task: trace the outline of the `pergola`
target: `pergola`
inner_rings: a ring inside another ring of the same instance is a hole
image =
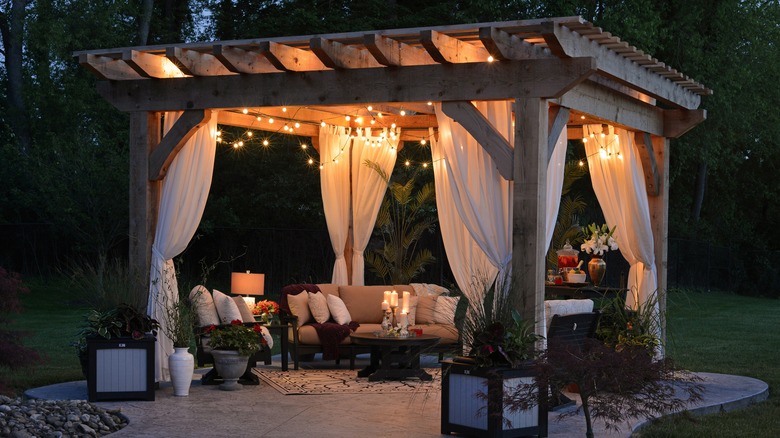
[[[659,291],[666,289],[669,139],[679,137],[707,118],[699,100],[712,91],[690,78],[577,16],[531,20],[331,34],[122,48],[76,52],[80,63],[99,77],[98,92],[119,110],[130,113],[130,269],[148,276],[162,181],[182,146],[215,114],[219,124],[278,132],[280,121],[301,122],[294,134],[311,137],[316,148],[322,119],[334,120],[334,114],[354,116],[349,121],[342,117],[328,123],[358,128],[362,123],[356,116],[375,119],[382,112],[381,124],[401,127],[402,141],[423,139],[438,124],[431,103],[440,103],[443,112],[467,130],[493,159],[500,175],[513,183],[512,242],[512,267],[524,292],[524,316],[539,321],[544,295],[546,167],[559,133],[566,128],[569,138],[583,138],[586,124],[605,124],[630,131],[641,159],[650,211]],[[514,101],[514,145],[508,142],[471,102],[507,100]],[[184,113],[163,137],[160,116],[168,110]],[[269,123],[268,116],[277,118],[276,126]]]

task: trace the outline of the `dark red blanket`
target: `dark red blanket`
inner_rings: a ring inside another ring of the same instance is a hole
[[[332,360],[337,358],[338,354],[338,345],[360,326],[357,322],[353,321],[346,325],[341,325],[334,322],[326,322],[321,324],[317,323],[310,323],[316,330],[322,344],[323,356],[323,360]]]

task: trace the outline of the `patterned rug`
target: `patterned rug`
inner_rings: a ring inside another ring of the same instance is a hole
[[[254,368],[253,372],[262,380],[283,394],[288,395],[304,395],[350,393],[376,393],[421,392],[440,391],[441,385],[440,374],[441,368],[426,368],[427,372],[433,376],[432,381],[421,381],[417,379],[409,379],[397,381],[383,381],[369,382],[367,378],[357,378],[357,370],[334,369],[330,370],[323,369],[309,370],[290,370],[285,372],[274,369]]]

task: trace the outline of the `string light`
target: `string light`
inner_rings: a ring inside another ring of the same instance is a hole
[[[492,63],[494,61],[494,57],[491,55],[492,56],[488,56],[487,61],[487,62]]]

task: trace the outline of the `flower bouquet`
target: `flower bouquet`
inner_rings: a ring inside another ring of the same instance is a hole
[[[604,223],[600,228],[594,223],[582,228],[586,239],[587,239],[581,246],[581,250],[589,254],[593,254],[598,256],[602,256],[609,250],[618,250],[618,245],[613,236],[616,229],[616,226],[611,229]]]
[[[269,300],[262,300],[256,304],[252,311],[254,315],[258,315],[262,316],[262,322],[266,324],[270,323],[273,316],[274,315],[279,313],[279,306],[276,302]]]

